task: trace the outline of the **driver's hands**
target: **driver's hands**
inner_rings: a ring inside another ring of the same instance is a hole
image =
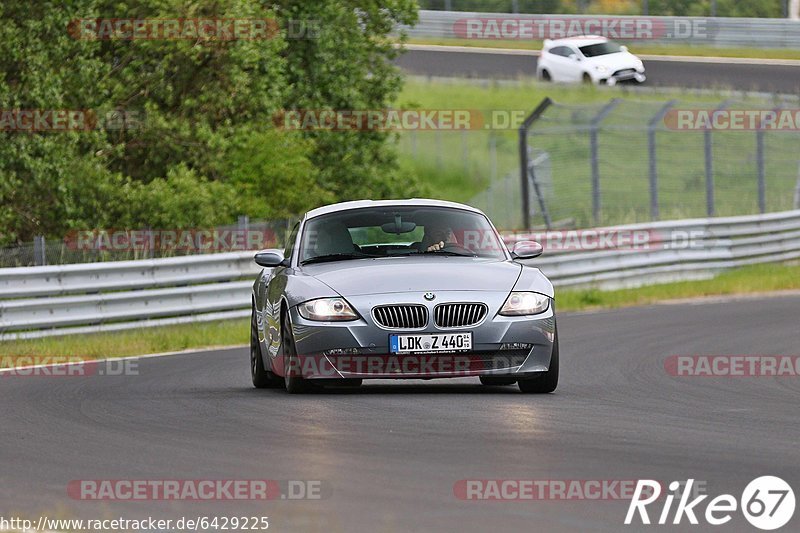
[[[445,248],[445,244],[444,240],[434,244],[428,247],[426,251],[429,252],[437,251],[441,250]]]

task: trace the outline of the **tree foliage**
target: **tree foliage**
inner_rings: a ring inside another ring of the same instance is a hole
[[[391,104],[402,81],[388,59],[396,53],[386,37],[396,24],[414,23],[417,8],[414,0],[317,0],[313,2],[241,0],[192,1],[146,0],[96,0],[48,1],[4,0],[0,8],[0,110],[93,110],[100,118],[120,113],[140,121],[140,128],[101,127],[90,131],[19,132],[0,128],[0,242],[26,241],[38,234],[59,237],[68,229],[103,227],[190,227],[229,223],[242,213],[261,218],[286,217],[327,202],[358,197],[385,197],[417,193],[417,183],[399,171],[392,136],[376,132],[288,132],[274,129],[273,116],[284,109],[382,109]],[[300,34],[284,31],[267,40],[212,40],[202,39],[96,40],[76,39],[68,30],[71,21],[90,18],[189,19],[274,19],[284,30],[292,25],[315,27],[313,32]]]

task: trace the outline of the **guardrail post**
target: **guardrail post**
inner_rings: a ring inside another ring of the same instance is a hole
[[[518,132],[518,145],[520,160],[520,171],[522,202],[522,215],[523,229],[530,229],[531,225],[530,198],[528,167],[528,132],[533,123],[538,119],[553,102],[548,96],[537,107],[523,122],[520,126]]]
[[[43,266],[47,264],[45,249],[45,236],[35,236],[33,250],[34,254],[34,262],[36,266]]]
[[[592,199],[593,219],[595,224],[600,224],[601,205],[600,190],[599,158],[598,135],[600,124],[621,101],[620,99],[612,99],[607,105],[603,107],[597,115],[590,121],[590,141],[591,163],[592,191]]]
[[[657,171],[656,142],[656,134],[659,122],[661,122],[670,109],[676,104],[677,100],[671,100],[666,104],[653,116],[648,125],[649,174],[650,200],[651,220],[659,220],[658,182]]]

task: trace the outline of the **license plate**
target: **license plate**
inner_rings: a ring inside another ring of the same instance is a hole
[[[472,332],[465,332],[463,333],[429,334],[409,335],[390,335],[390,352],[398,354],[426,353],[447,352],[451,353],[468,351],[472,349]]]

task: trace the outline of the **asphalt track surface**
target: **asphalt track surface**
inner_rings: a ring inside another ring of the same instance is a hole
[[[673,377],[664,370],[664,359],[671,354],[798,354],[800,295],[726,302],[656,306],[560,316],[562,382],[555,395],[522,395],[516,387],[483,387],[473,378],[450,381],[374,381],[357,390],[290,396],[280,390],[254,390],[249,382],[247,349],[234,349],[138,360],[138,375],[110,377],[1,376],[0,516],[21,515],[95,518],[268,515],[271,531],[475,531],[707,531],[703,526],[624,527],[626,501],[461,501],[454,496],[454,482],[464,479],[633,480],[647,477],[667,482],[692,478],[705,481],[708,494],[731,493],[738,498],[750,479],[775,474],[800,489],[800,377],[721,378]],[[228,502],[95,502],[69,499],[65,488],[70,480],[91,479],[263,479],[322,480],[328,497],[314,501]],[[739,512],[731,522],[713,531],[754,531]],[[783,531],[798,530],[800,511]]]
[[[774,64],[704,63],[680,61],[644,60],[648,78],[644,87],[676,87],[696,89],[727,89],[800,95],[800,66]],[[404,70],[410,74],[443,77],[466,77],[504,79],[536,76],[537,57],[526,55],[461,51],[417,50],[408,50],[395,61]]]

